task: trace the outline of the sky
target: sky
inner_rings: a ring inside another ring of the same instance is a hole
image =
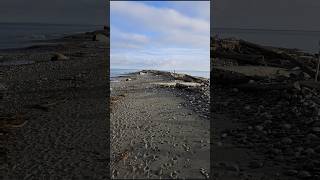
[[[104,0],[0,0],[0,23],[6,22],[13,23],[24,23],[33,22],[38,23],[61,24],[78,24],[99,25],[103,25],[107,24],[107,2]]]
[[[110,58],[111,68],[132,69],[148,69],[171,70],[189,70],[210,71],[210,61],[210,6],[210,1],[116,1],[110,1],[110,28],[111,32],[110,43]]]
[[[214,0],[214,6],[212,6],[212,17],[211,22],[214,27],[233,28],[244,28],[286,30],[320,31],[320,0]]]

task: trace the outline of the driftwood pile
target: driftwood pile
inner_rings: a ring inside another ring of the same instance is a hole
[[[271,47],[264,46],[238,39],[220,39],[212,37],[211,40],[212,45],[211,50],[212,58],[212,78],[214,83],[235,86],[241,85],[239,87],[247,89],[257,89],[261,90],[274,89],[272,88],[278,89],[295,87],[293,84],[299,81],[298,83],[307,84],[309,86],[319,88],[320,85],[312,80],[316,74],[316,68],[318,60],[316,55],[306,53],[302,52],[297,49],[290,49]],[[218,68],[225,61],[231,61],[233,62],[232,66],[258,66],[262,69],[265,67],[272,67],[286,69],[290,75],[286,77],[279,75],[279,79],[273,80],[278,82],[274,83],[270,83],[270,77],[262,76],[248,76],[244,74],[232,71],[223,70]],[[262,86],[270,86],[268,87],[261,87],[261,83],[260,84],[254,83],[248,83],[253,80],[257,82],[265,79],[270,84],[263,84]]]
[[[228,114],[228,118],[242,124],[236,127],[238,128],[228,129],[223,133],[228,136],[220,141],[229,138],[236,142],[239,146],[253,149],[259,153],[263,153],[267,159],[271,159],[280,165],[285,164],[282,170],[281,175],[285,174],[300,179],[320,179],[320,83],[315,81],[315,76],[317,60],[317,56],[301,52],[295,49],[287,49],[271,47],[266,47],[241,40],[231,39],[218,39],[212,38],[212,45],[211,54],[213,55],[211,77],[211,92],[213,95],[211,103],[212,111],[219,114]],[[224,61],[232,62],[232,65],[225,66]]]

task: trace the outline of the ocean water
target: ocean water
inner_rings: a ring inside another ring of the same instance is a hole
[[[129,73],[141,71],[143,69],[119,69],[111,68],[110,71],[110,76],[111,80],[115,80],[113,79],[119,76],[124,75]],[[184,70],[180,70],[182,71],[177,70],[174,72],[178,73],[182,73],[194,76],[208,78],[210,77],[210,72],[208,71],[200,71]],[[168,71],[173,72],[172,70],[165,70],[163,71]]]
[[[301,50],[305,52],[314,53],[318,53],[319,49],[320,31],[305,31],[283,30],[273,30],[239,29],[217,28],[212,29],[213,34],[223,38],[227,38],[232,37],[239,38],[256,43],[268,46],[273,46],[287,48],[296,48]]]
[[[121,69],[111,68],[110,71],[110,78],[113,78],[118,77],[122,75],[127,75],[125,74],[141,71],[138,69]]]
[[[29,23],[0,23],[0,49],[16,48],[20,48],[35,45],[38,43],[37,41],[54,39],[73,34],[97,30],[103,28],[103,26],[87,25],[65,25],[51,24]]]

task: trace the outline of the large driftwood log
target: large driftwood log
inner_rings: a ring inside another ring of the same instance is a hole
[[[231,51],[226,52],[221,49],[216,49],[213,54],[213,58],[218,58],[233,59],[246,64],[255,65],[266,65],[268,64],[264,61],[262,56],[260,55],[250,55],[242,54]]]
[[[263,84],[253,83],[235,84],[233,87],[247,91],[262,91],[281,90],[292,90],[296,89],[297,90],[301,90],[302,87],[306,87],[312,89],[320,90],[320,84],[319,82],[309,81],[297,81],[295,82],[285,83],[281,83]]]

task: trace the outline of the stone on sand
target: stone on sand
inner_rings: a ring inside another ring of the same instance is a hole
[[[51,61],[62,60],[67,60],[70,58],[60,53],[54,53],[51,59]]]
[[[95,34],[93,38],[93,41],[106,42],[110,41],[109,40],[109,38],[103,34]]]

